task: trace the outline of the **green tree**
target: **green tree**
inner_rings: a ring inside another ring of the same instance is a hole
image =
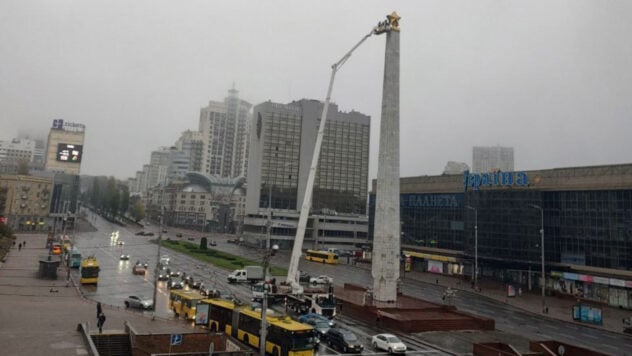
[[[106,208],[109,212],[111,217],[117,217],[119,210],[119,193],[117,187],[116,181],[114,177],[110,177],[107,181],[106,190]]]
[[[207,239],[206,237],[202,237],[200,241],[200,249],[202,250],[206,250],[207,248]]]
[[[122,215],[124,215],[128,212],[130,203],[129,190],[127,186],[122,184],[121,183],[119,190],[120,201],[119,202],[119,211],[120,211]]]
[[[145,209],[144,205],[140,199],[136,199],[135,204],[134,202],[133,207],[131,210],[131,215],[133,219],[137,222],[145,218]]]

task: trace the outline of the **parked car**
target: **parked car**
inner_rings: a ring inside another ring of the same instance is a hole
[[[178,233],[177,232],[176,237],[182,237],[183,236],[182,233]]]
[[[310,278],[310,280],[309,280],[311,284],[333,284],[333,278],[325,275],[321,275],[319,276]]]
[[[153,300],[144,296],[140,295],[132,295],[125,299],[125,307],[128,308],[138,308],[146,310],[150,310],[153,309]]]
[[[145,236],[145,232],[144,231],[140,231],[134,234],[137,236]]]
[[[163,228],[162,233],[167,233],[168,232],[165,228],[164,230]]]
[[[210,246],[217,246],[217,242],[213,240],[212,239],[209,243]]]
[[[298,320],[302,323],[306,323],[311,324],[312,319],[313,320],[318,321],[322,321],[327,322],[330,327],[333,327],[335,324],[335,322],[320,314],[312,313],[306,313],[308,314],[301,315]]]
[[[154,233],[152,232],[147,232],[143,235],[146,236],[154,236]]]
[[[363,351],[364,347],[360,342],[356,335],[352,332],[348,330],[344,329],[334,328],[330,328],[327,332],[325,338],[327,343],[330,347],[341,351],[345,353],[352,353],[350,352],[360,353]]]
[[[372,336],[371,341],[373,347],[376,351],[381,350],[387,351],[390,353],[406,353],[407,349],[406,345],[397,337],[394,335],[385,333],[383,334],[379,334]]]

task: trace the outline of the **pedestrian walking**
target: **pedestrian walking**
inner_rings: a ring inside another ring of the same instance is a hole
[[[99,332],[100,334],[102,333],[102,329],[104,324],[106,320],[106,315],[105,317],[104,313],[101,313],[98,319],[97,326],[99,328]]]
[[[20,251],[22,247],[22,243],[19,243],[18,246],[19,251]]]
[[[27,246],[26,245],[26,241],[23,242],[23,247]]]
[[[97,309],[97,322],[99,318],[102,313],[102,306],[100,302],[98,302],[96,307]]]

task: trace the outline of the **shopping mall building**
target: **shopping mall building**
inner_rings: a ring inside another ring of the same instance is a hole
[[[539,289],[541,277],[541,258],[544,251],[546,284],[548,293],[561,293],[632,309],[632,164],[566,168],[534,171],[411,177],[401,179],[401,219],[402,251],[410,257],[412,270],[461,275],[467,280],[473,276],[475,261],[478,255],[478,278],[502,280],[515,288]],[[369,233],[372,239],[375,208],[375,180],[369,203]],[[544,245],[542,249],[542,228]]]

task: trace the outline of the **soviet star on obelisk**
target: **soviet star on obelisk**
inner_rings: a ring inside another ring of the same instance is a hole
[[[374,301],[389,302],[395,302],[397,298],[397,284],[399,279],[400,253],[400,196],[399,117],[399,38],[400,34],[399,21],[400,17],[395,12],[387,16],[388,21],[375,31],[386,32],[386,44],[380,133],[378,167],[372,261],[373,297]]]

